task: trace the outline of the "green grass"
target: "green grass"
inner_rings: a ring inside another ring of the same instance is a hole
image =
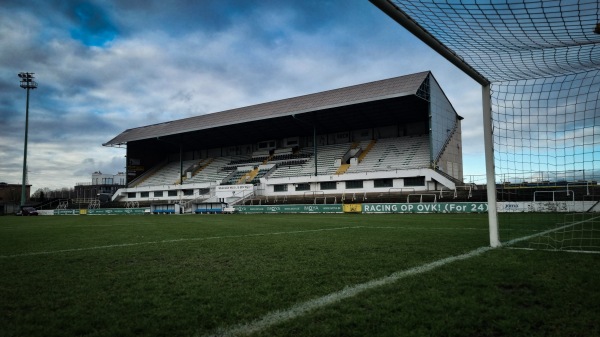
[[[483,214],[379,215],[312,215],[105,216],[0,217],[0,336],[201,336],[259,319],[265,315],[363,283],[451,256],[467,253],[488,243],[487,216]],[[499,249],[375,288],[257,332],[262,336],[600,336],[600,255]],[[548,227],[545,219],[530,222],[530,232]]]

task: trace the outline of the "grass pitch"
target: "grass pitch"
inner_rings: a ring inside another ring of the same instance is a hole
[[[600,336],[600,254],[495,249],[476,254],[469,258],[440,264],[437,268],[376,285],[354,295],[327,302],[332,295],[407,270],[418,269],[433,262],[468,253],[488,245],[487,216],[483,214],[379,215],[309,215],[76,216],[0,217],[0,336],[197,336],[250,334],[257,336]],[[279,317],[287,313],[286,318],[252,329],[252,324],[266,317]],[[305,303],[323,303],[303,312],[290,310]],[[531,231],[543,229],[540,223],[533,221]]]

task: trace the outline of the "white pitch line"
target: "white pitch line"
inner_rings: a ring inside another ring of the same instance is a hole
[[[505,245],[509,246],[519,242],[528,240],[536,237],[545,235],[557,231],[564,229],[583,223],[600,218],[600,216],[597,216],[592,218],[567,224],[560,227],[555,228],[540,232],[527,236],[511,240],[505,243]]]
[[[422,227],[413,227],[391,226],[360,226],[363,228],[386,229],[391,229],[414,230],[468,230],[485,231],[489,231],[488,227],[484,228],[462,227],[428,227],[430,228]]]
[[[0,255],[0,258],[11,258],[31,256],[73,252],[93,250],[116,248],[125,247],[144,245],[181,242],[190,241],[199,241],[220,239],[237,238],[252,237],[276,235],[295,234],[338,230],[362,228],[362,226],[349,226],[347,227],[325,228],[310,230],[289,231],[264,233],[259,233],[239,235],[219,236],[196,238],[186,238],[166,240],[129,243],[98,246],[48,251],[41,251],[10,255]]]
[[[236,238],[251,237],[275,235],[296,234],[315,232],[340,230],[347,229],[369,228],[374,229],[392,229],[431,230],[486,230],[488,229],[470,228],[427,228],[415,227],[371,226],[346,226],[348,227],[324,228],[312,230],[290,231],[248,234],[241,235],[221,236],[198,238],[186,238],[166,240],[128,243],[108,245],[57,250],[51,251],[42,251],[8,255],[0,255],[0,258],[11,258],[53,254],[103,249],[118,248],[143,245],[192,241],[198,241],[219,239]]]
[[[482,254],[492,249],[491,247],[481,247],[467,253],[442,259],[426,264],[401,271],[399,271],[387,276],[356,285],[347,287],[339,291],[317,298],[297,304],[287,309],[274,311],[269,313],[254,321],[216,330],[213,334],[205,335],[205,337],[232,337],[243,336],[262,331],[273,326],[299,317],[309,312],[323,307],[355,296],[365,291],[393,283],[401,279],[411,276],[427,272],[437,268],[454,262],[471,258]]]
[[[406,277],[427,272],[450,263],[471,258],[482,254],[495,248],[487,246],[478,248],[467,253],[446,258],[423,265],[394,273],[388,276],[345,288],[339,291],[317,298],[304,302],[299,303],[287,309],[274,311],[269,313],[254,321],[224,328],[218,329],[212,334],[208,335],[204,335],[204,337],[235,337],[248,335],[257,332],[262,331],[273,326],[296,318],[306,314],[311,311],[355,296],[365,291],[393,283]],[[543,235],[581,223],[586,221],[581,221],[570,224],[524,237],[511,240],[505,243],[504,246],[509,246],[519,242]],[[378,227],[366,227],[361,228],[376,228]],[[195,337],[200,335],[195,333]]]
[[[557,252],[575,253],[590,254],[600,254],[600,251],[577,250],[556,249],[545,249],[531,248],[511,247],[506,247],[507,249],[518,250],[536,251]]]

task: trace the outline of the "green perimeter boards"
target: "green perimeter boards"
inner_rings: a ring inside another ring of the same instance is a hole
[[[244,206],[235,206],[236,211],[240,213],[479,213],[488,212],[487,203],[483,202],[467,202],[447,203],[444,202],[440,203],[417,203],[413,204],[399,203],[382,203],[360,204],[304,205],[266,205]]]
[[[54,215],[113,215],[134,215],[145,214],[146,208],[108,208],[106,209],[57,209],[53,211]]]
[[[313,204],[307,205],[303,204],[285,205],[257,205],[235,206],[236,213],[248,214],[257,213],[271,213],[275,214],[284,213],[483,213],[488,211],[487,203],[483,202],[441,202],[437,203],[415,203],[411,204],[403,203],[375,203],[353,204]],[[82,209],[54,210],[53,215],[136,215],[149,214],[145,208],[132,208],[126,209],[112,208],[110,209]]]

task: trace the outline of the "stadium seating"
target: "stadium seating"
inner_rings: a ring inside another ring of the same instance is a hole
[[[427,134],[422,136],[390,138],[379,139],[365,156],[363,160],[356,165],[352,165],[348,168],[347,173],[408,169],[429,167],[430,154]]]
[[[237,184],[242,177],[252,171],[253,170],[238,170],[230,176],[224,181],[223,180],[222,185],[230,185]]]
[[[429,167],[430,157],[428,135],[379,139],[375,142],[369,140],[353,143],[332,144],[318,147],[317,159],[318,173],[324,175],[342,174],[420,168]],[[184,161],[182,166],[187,169],[194,168],[192,178],[184,179],[184,183],[214,183],[222,180],[222,184],[259,183],[261,177],[274,178],[293,177],[314,175],[315,160],[312,147],[307,147],[293,153],[292,148],[276,149],[271,156],[265,151],[258,151],[251,155],[219,157],[208,159]],[[181,168],[178,160],[166,164],[146,178],[137,186],[174,185],[178,180]],[[256,168],[265,163],[274,164],[268,168],[263,167],[259,170]],[[238,170],[242,167],[249,167],[249,169]],[[342,163],[344,169],[338,171]],[[241,181],[246,174],[248,179]]]
[[[137,185],[139,187],[147,186],[166,185],[170,185],[174,184],[178,181],[181,171],[180,162],[178,161],[167,163],[167,164],[160,169],[155,172]],[[198,161],[183,161],[183,167],[188,167]]]
[[[264,177],[271,169],[272,168],[262,168],[260,169],[259,169],[256,175],[256,176],[253,177],[251,181],[250,181],[247,183],[254,184],[258,183],[260,182],[260,178]]]
[[[317,164],[318,174],[323,175],[334,175],[338,167],[335,163],[337,159],[341,159],[344,155],[351,147],[351,143],[344,143],[342,144],[337,144],[321,146],[318,148],[317,159]],[[301,167],[297,174],[287,175],[285,176],[295,176],[293,175],[303,176],[314,175],[315,158],[313,156],[305,163]]]
[[[221,169],[229,163],[233,159],[230,157],[217,157],[208,165],[191,178],[186,180],[186,183],[204,183],[209,182],[213,183],[219,180],[223,180],[232,172]]]

